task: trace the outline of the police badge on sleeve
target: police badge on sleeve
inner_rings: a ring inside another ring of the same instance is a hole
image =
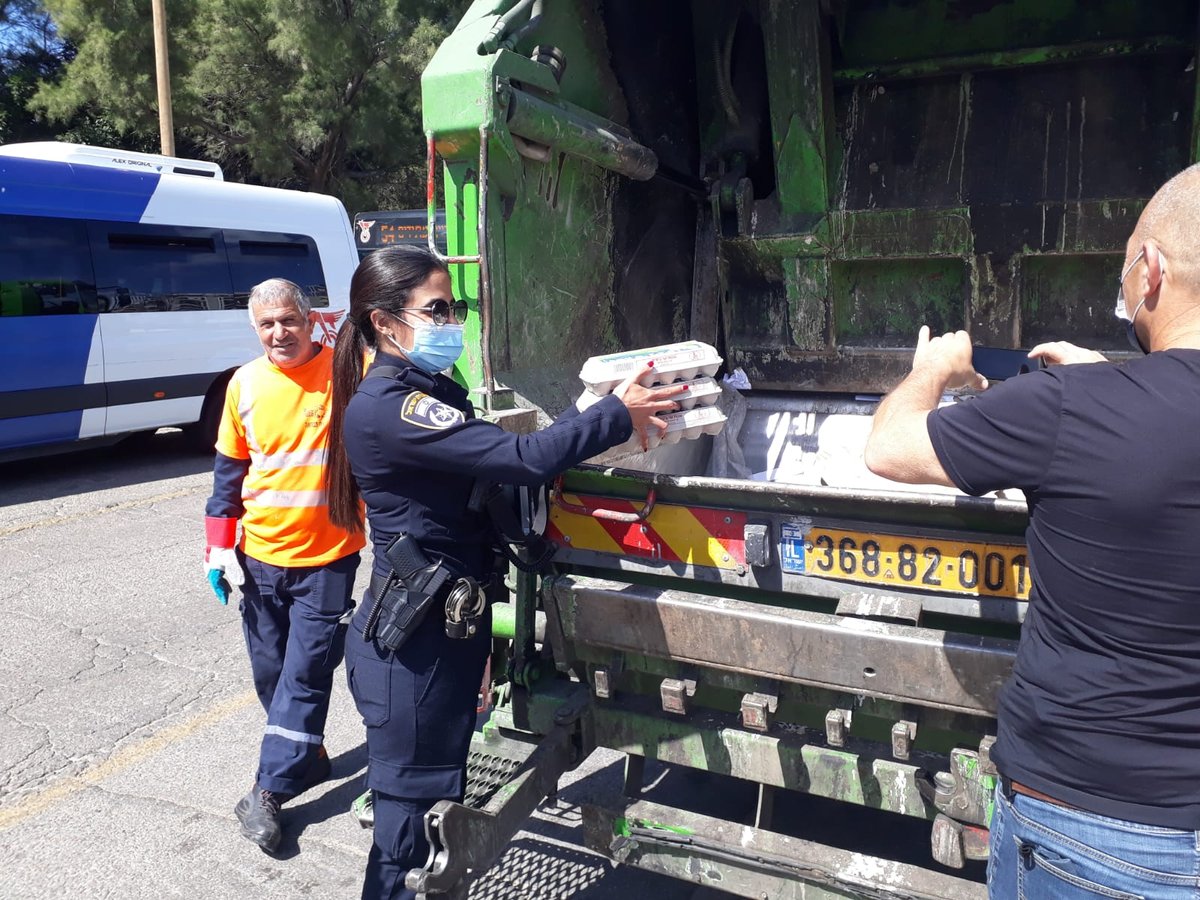
[[[413,392],[406,397],[401,412],[401,419],[406,423],[429,430],[442,430],[465,422],[465,416],[463,412],[422,392]]]

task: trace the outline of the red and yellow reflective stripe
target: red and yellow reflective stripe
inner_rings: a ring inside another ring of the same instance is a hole
[[[722,569],[735,569],[745,565],[744,529],[746,522],[746,514],[719,509],[658,504],[644,521],[624,523],[577,513],[553,504],[547,534],[552,541],[564,547],[610,554],[617,554]],[[563,502],[592,510],[601,509],[626,513],[641,510],[643,502],[603,497],[563,494]]]

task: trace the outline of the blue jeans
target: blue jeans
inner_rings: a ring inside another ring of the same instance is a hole
[[[1136,900],[1196,900],[1200,895],[1200,833],[1139,824],[1063,807],[1020,794],[1007,798],[998,784],[990,833],[990,853],[987,870],[989,900]]]

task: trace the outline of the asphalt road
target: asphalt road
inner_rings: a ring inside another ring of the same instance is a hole
[[[326,738],[333,761],[334,779],[285,808],[285,840],[277,858],[268,857],[240,836],[232,807],[251,784],[264,716],[254,697],[236,608],[219,606],[202,576],[203,504],[210,487],[211,458],[190,451],[179,433],[164,432],[110,448],[0,465],[0,608],[5,618],[0,655],[0,897],[9,900],[44,898],[349,898],[357,897],[370,837],[346,812],[361,789],[366,758],[362,727],[339,673]],[[567,778],[558,801],[539,810],[501,858],[473,887],[471,897],[520,900],[567,897],[678,900],[726,896],[637,870],[618,868],[583,849],[577,796],[617,789],[621,772],[618,755],[600,752]],[[654,771],[659,794],[696,789],[674,773]]]

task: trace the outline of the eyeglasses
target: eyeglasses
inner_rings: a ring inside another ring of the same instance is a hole
[[[452,315],[456,324],[464,324],[468,313],[468,304],[461,300],[450,302],[444,299],[437,299],[423,307],[410,307],[403,309],[401,313],[426,313],[436,326],[446,325]]]

